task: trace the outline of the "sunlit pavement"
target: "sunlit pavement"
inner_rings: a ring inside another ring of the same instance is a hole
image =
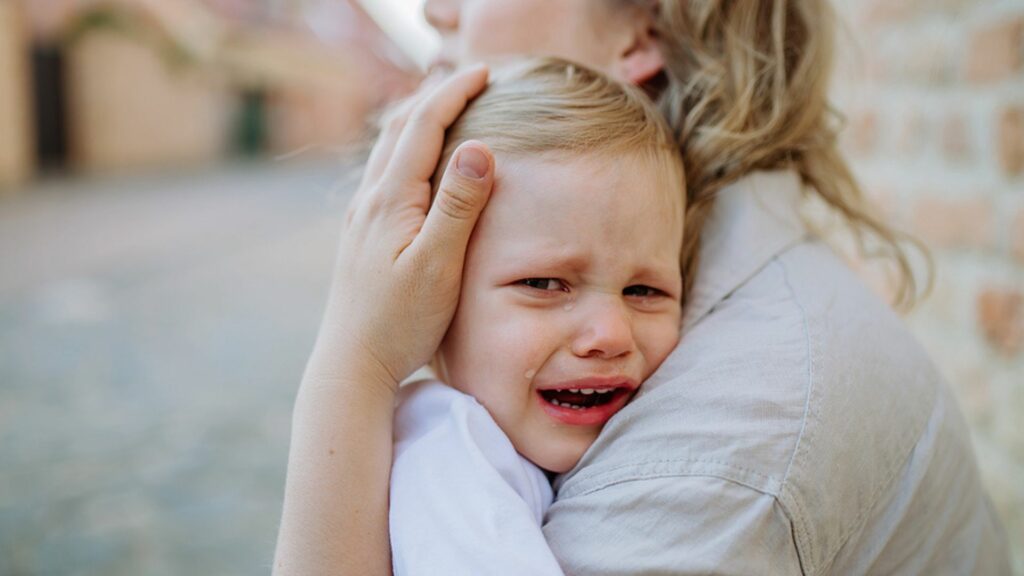
[[[223,575],[269,573],[283,487],[291,403],[316,330],[328,284],[343,196],[336,190],[345,170],[337,163],[240,165],[193,174],[44,182],[11,198],[0,199],[0,574]]]

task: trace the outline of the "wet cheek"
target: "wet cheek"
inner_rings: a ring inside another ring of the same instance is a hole
[[[487,298],[476,303],[474,310],[458,320],[458,339],[452,341],[457,346],[449,346],[446,351],[460,368],[458,372],[459,386],[485,403],[518,396],[530,390],[530,381],[550,354],[555,343],[550,341],[550,323],[544,323],[542,316],[534,311],[524,311],[497,299]]]
[[[546,357],[550,355],[548,350],[553,344],[548,342],[549,326],[533,318],[531,314],[510,315],[504,321],[496,325],[492,334],[491,361],[501,365],[504,378],[516,379],[523,384],[524,389],[528,388],[530,381],[537,373]]]
[[[648,377],[668,356],[675,348],[679,341],[680,332],[678,320],[664,319],[648,325],[646,329],[644,341],[641,345],[647,365],[648,373],[643,376]]]

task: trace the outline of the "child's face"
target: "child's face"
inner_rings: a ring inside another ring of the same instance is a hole
[[[531,158],[498,159],[494,191],[469,244],[459,307],[441,348],[449,384],[473,396],[486,407],[520,453],[543,468],[561,473],[571,468],[597,436],[604,423],[628,402],[635,390],[667,356],[679,340],[681,279],[679,259],[682,234],[680,200],[671,198],[682,194],[680,176],[654,162],[620,155],[564,156],[543,155]]]

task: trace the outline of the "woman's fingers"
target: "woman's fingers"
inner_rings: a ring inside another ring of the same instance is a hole
[[[487,84],[487,67],[480,65],[455,74],[443,82],[428,96],[418,103],[405,124],[386,169],[403,190],[406,185],[419,182],[429,182],[439,159],[444,140],[444,133],[465,108],[469,100],[476,96]]]
[[[368,160],[363,179],[364,186],[372,186],[378,182],[393,154],[395,146],[408,119],[416,104],[427,97],[445,77],[437,71],[424,78],[414,93],[394,104],[382,117],[378,139],[372,150]]]
[[[466,141],[456,150],[444,172],[432,208],[428,213],[422,228],[410,247],[412,254],[437,259],[449,258],[458,267],[445,267],[458,270],[460,274],[469,239],[481,212],[489,199],[494,180],[494,159],[486,145],[478,141]]]
[[[374,145],[369,156],[363,178],[363,187],[373,186],[378,182],[393,154],[395,146],[415,105],[422,96],[417,94],[409,97],[396,104],[385,116],[377,141]]]
[[[380,184],[388,167],[392,162],[401,139],[408,142],[405,156],[418,155],[421,165],[430,165],[430,170],[422,180],[428,183],[439,157],[445,129],[452,123],[468,102],[486,83],[486,68],[479,66],[455,74],[446,78],[438,74],[431,75],[425,79],[416,93],[394,106],[383,119],[381,132],[369,156],[360,186],[350,200],[346,214],[346,222],[351,223],[355,214],[370,196],[383,194]],[[440,116],[449,116],[440,130],[417,130],[413,136],[406,136],[406,127],[415,112],[422,122],[429,118],[439,106],[443,109]],[[391,180],[401,189],[416,181],[409,179],[409,171],[403,170],[398,174],[392,174]],[[416,142],[416,138],[434,138],[438,141]]]
[[[377,140],[372,149],[366,164],[360,185],[349,201],[346,213],[346,222],[350,224],[356,213],[370,191],[378,184],[393,153],[396,144],[407,121],[416,100],[414,95],[396,105],[393,110],[389,111]]]

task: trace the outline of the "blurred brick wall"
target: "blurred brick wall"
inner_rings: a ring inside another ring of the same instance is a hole
[[[75,168],[85,172],[99,172],[130,169],[200,165],[221,159],[227,155],[233,102],[224,84],[211,74],[182,65],[176,68],[151,46],[119,33],[98,31],[89,34],[75,43],[67,53],[68,112],[71,159]]]
[[[29,92],[28,39],[25,29],[25,18],[21,5],[0,0],[0,195],[28,179],[33,167],[33,142],[30,132],[31,105]]]
[[[936,286],[930,298],[907,319],[953,385],[969,420],[986,482],[1009,533],[1018,573],[1024,574],[1024,4],[1019,0],[865,0],[839,3],[846,28],[840,35],[840,63],[834,99],[849,120],[844,146],[863,185],[905,230],[912,232],[930,246],[936,263]]]

